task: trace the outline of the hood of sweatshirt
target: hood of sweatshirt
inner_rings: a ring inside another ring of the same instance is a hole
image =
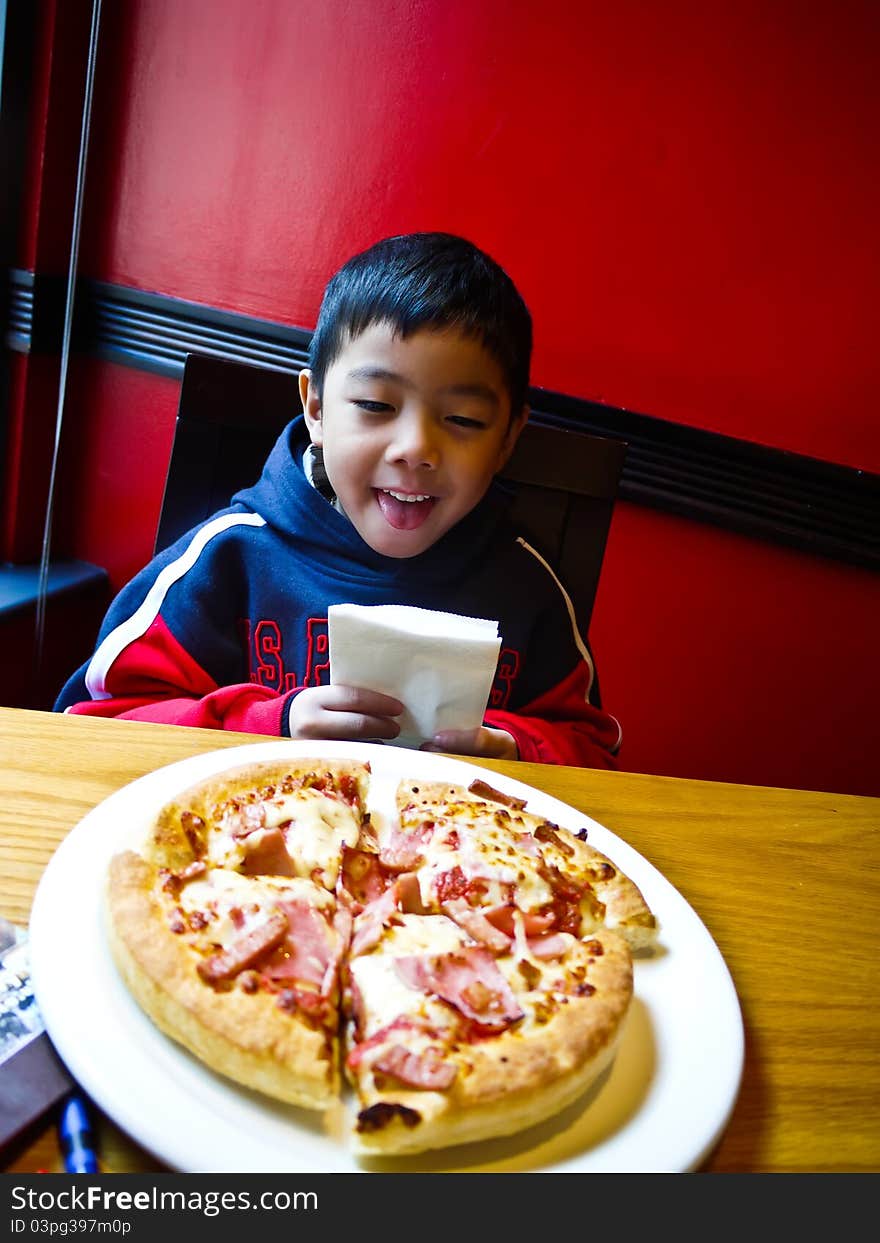
[[[284,429],[268,457],[258,483],[235,494],[233,502],[261,515],[271,527],[331,572],[393,584],[399,581],[449,582],[469,573],[490,559],[500,537],[510,504],[510,494],[495,481],[481,502],[428,550],[412,558],[390,558],[376,552],[361,537],[352,523],[309,483],[302,465],[303,455],[310,441],[303,416],[299,416]]]

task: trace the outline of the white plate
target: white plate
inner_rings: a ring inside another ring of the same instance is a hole
[[[54,854],[41,880],[31,916],[30,949],[35,991],[50,1037],[69,1068],[96,1103],[140,1144],[165,1163],[182,1172],[537,1171],[675,1172],[695,1169],[714,1146],[730,1116],[739,1087],[744,1047],[741,1015],[735,989],[718,948],[692,908],[650,863],[600,824],[538,790],[471,763],[422,752],[368,744],[279,741],[214,751],[161,768],[117,791],[84,817]],[[513,1137],[396,1160],[357,1160],[345,1143],[347,1101],[325,1116],[274,1102],[218,1076],[161,1033],[141,1011],[118,977],[105,941],[102,907],[103,877],[111,854],[137,842],[162,804],[202,778],[241,763],[307,755],[368,759],[374,772],[370,802],[380,816],[393,808],[393,788],[402,776],[467,784],[476,777],[528,801],[528,809],[574,830],[587,826],[589,842],[616,863],[640,888],[660,923],[660,939],[651,954],[635,958],[635,995],[620,1048],[612,1066],[584,1096],[556,1118]]]

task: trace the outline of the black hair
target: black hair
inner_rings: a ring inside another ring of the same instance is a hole
[[[469,241],[452,234],[433,232],[388,237],[348,260],[327,283],[310,349],[309,365],[318,394],[322,393],[326,371],[348,342],[374,323],[386,322],[403,338],[423,328],[453,328],[478,339],[500,366],[511,398],[511,417],[517,416],[527,400],[532,339],[531,314],[510,277],[495,261]]]

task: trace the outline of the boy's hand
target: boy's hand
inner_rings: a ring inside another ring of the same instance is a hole
[[[299,739],[356,740],[391,739],[399,734],[400,724],[393,719],[403,711],[404,705],[392,697],[364,689],[340,685],[305,688],[293,699],[289,711],[290,737]]]
[[[518,750],[514,738],[506,731],[484,727],[479,727],[471,730],[443,731],[437,734],[428,742],[421,745],[420,750],[458,754],[479,757],[518,760]]]

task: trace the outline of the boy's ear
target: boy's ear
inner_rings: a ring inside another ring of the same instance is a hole
[[[323,441],[323,433],[321,400],[316,386],[313,382],[310,370],[304,369],[299,372],[299,391],[305,420],[312,444],[321,448]]]
[[[529,407],[526,403],[516,417],[512,417],[503,442],[497,470],[501,470],[507,463],[512,453],[521,432],[528,420],[530,412]]]

